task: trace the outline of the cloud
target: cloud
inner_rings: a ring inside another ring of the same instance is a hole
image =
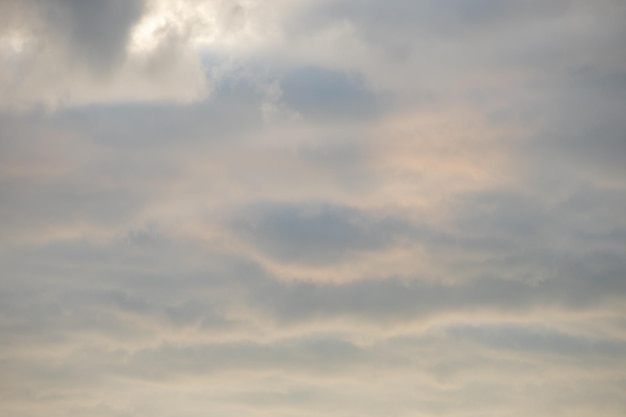
[[[560,270],[571,275],[559,278],[553,277],[537,284],[504,280],[500,278],[477,278],[461,284],[447,285],[393,279],[381,280],[365,280],[344,284],[329,284],[299,283],[271,286],[262,293],[262,306],[281,320],[314,319],[344,315],[366,320],[381,320],[385,321],[421,319],[426,320],[433,316],[481,310],[503,313],[526,311],[553,306],[566,309],[579,308],[591,308],[605,302],[616,302],[622,297],[613,295],[624,293],[623,278],[624,266],[614,259],[613,264],[606,271],[603,266],[583,269],[579,274],[573,274],[572,266],[560,266]]]
[[[90,1],[0,2],[0,364],[1,413],[14,416],[241,416],[475,416],[622,415],[624,408],[626,261],[626,186],[623,168],[624,5],[617,1],[447,1],[201,1]]]
[[[96,71],[106,71],[123,60],[126,52],[126,47],[133,26],[143,13],[143,1],[114,1],[105,3],[90,1],[85,2],[70,0],[62,0],[55,2],[48,2],[40,12],[46,16],[46,23],[53,36],[57,36],[67,43],[71,52],[78,55],[75,59],[88,64]]]
[[[233,223],[234,230],[263,251],[286,262],[320,263],[337,262],[352,252],[373,251],[391,245],[396,237],[400,237],[407,226],[400,220],[385,218],[377,219],[354,208],[321,204],[304,204],[300,205],[286,204],[261,204],[247,208]]]
[[[8,17],[0,36],[4,45],[0,50],[4,61],[0,71],[0,82],[5,92],[0,104],[3,108],[23,111],[42,106],[52,108],[105,102],[173,100],[187,102],[202,98],[207,91],[207,84],[200,61],[184,43],[172,36],[165,36],[149,54],[129,53],[129,47],[134,30],[148,10],[143,1],[112,1],[105,4],[95,1],[57,0],[43,3],[31,1],[19,2],[3,2],[0,9]]]
[[[543,328],[534,328],[527,326],[497,326],[471,327],[450,328],[450,333],[460,339],[467,339],[485,344],[496,349],[510,350],[519,353],[531,351],[541,354],[546,354],[559,358],[565,356],[579,357],[584,356],[595,356],[606,359],[613,356],[622,357],[625,347],[621,341],[611,340],[591,340],[584,338],[580,338]]]
[[[322,68],[309,67],[307,68],[297,68],[288,72],[281,80],[282,99],[286,105],[297,111],[305,117],[311,117],[315,119],[322,118],[326,119],[337,117],[344,119],[349,119],[355,117],[373,117],[376,113],[376,97],[366,89],[356,77],[352,77]]]

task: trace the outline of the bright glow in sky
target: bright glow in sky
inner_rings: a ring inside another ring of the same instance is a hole
[[[15,417],[241,417],[331,417],[623,416],[626,409],[626,206],[626,3],[620,0],[445,0],[273,0],[269,1],[217,0],[18,0],[0,1],[0,415]]]

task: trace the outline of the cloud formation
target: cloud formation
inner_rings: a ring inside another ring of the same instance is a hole
[[[310,416],[489,416],[620,416],[626,408],[626,188],[624,124],[626,57],[624,50],[626,7],[618,0],[552,2],[471,0],[315,1],[116,1],[0,1],[0,366],[1,414],[16,416]]]

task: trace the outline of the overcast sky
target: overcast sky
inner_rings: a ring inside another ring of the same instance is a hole
[[[623,416],[626,411],[626,4],[623,0],[0,0],[0,415],[15,417],[485,417]]]

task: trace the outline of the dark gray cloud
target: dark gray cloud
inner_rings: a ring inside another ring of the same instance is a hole
[[[58,0],[50,2],[44,2],[41,12],[53,36],[57,36],[70,45],[71,54],[76,54],[77,61],[87,63],[98,72],[107,71],[113,66],[120,63],[125,54],[131,28],[143,14],[144,0],[116,0],[104,2],[93,0]]]
[[[524,152],[528,155],[535,166],[543,168],[542,174],[548,177],[568,171],[566,175],[575,176],[576,172],[569,172],[571,168],[588,176],[590,171],[601,176],[612,177],[624,175],[622,160],[626,154],[626,140],[624,136],[626,125],[619,109],[625,100],[626,82],[624,68],[619,71],[585,67],[572,69],[561,75],[561,79],[544,80],[550,92],[543,102],[535,103],[536,108],[543,114],[549,114],[550,118],[532,140],[525,144]]]
[[[233,220],[233,229],[245,239],[248,240],[263,252],[287,262],[320,263],[336,262],[347,256],[363,251],[369,251],[386,248],[411,230],[411,225],[399,219],[364,213],[354,208],[321,203],[297,204],[265,204],[261,203],[247,208]]]
[[[188,102],[205,97],[208,83],[202,73],[199,57],[192,55],[184,35],[172,27],[172,22],[168,20],[149,34],[152,44],[136,40],[137,29],[158,10],[159,2],[145,2],[141,0],[101,2],[97,1],[57,0],[45,2],[27,0],[22,2],[5,1],[0,4],[3,25],[0,31],[0,53],[4,62],[0,72],[0,82],[4,92],[0,105],[4,109],[20,112],[39,107],[53,109],[98,103],[144,102],[170,100]]]
[[[430,42],[432,47],[436,48],[438,43],[483,36],[496,31],[508,31],[540,24],[544,20],[561,16],[572,6],[566,1],[551,2],[549,5],[544,2],[512,1],[504,3],[490,0],[463,0],[446,2],[399,0],[388,2],[342,0],[315,5],[303,12],[293,24],[292,31],[296,33],[314,30],[343,21],[351,22],[368,44],[377,46],[393,57],[402,59],[415,52],[415,45],[425,41]]]
[[[367,320],[427,319],[434,316],[457,312],[480,311],[493,311],[513,313],[554,306],[570,310],[595,307],[606,302],[612,303],[621,302],[626,286],[626,267],[619,259],[600,256],[563,265],[557,262],[552,266],[558,270],[557,275],[540,282],[530,282],[506,280],[499,277],[487,278],[478,277],[463,283],[451,285],[431,284],[420,281],[408,281],[404,279],[373,279],[344,284],[318,284],[310,282],[262,287],[261,306],[280,320],[315,319],[337,316],[350,316]]]
[[[327,376],[331,373],[341,372],[361,361],[361,349],[351,343],[333,337],[327,338],[320,337],[304,339],[286,340],[271,344],[261,344],[248,342],[186,347],[182,346],[161,346],[156,349],[139,351],[128,359],[129,364],[123,372],[131,376],[151,379],[172,378],[172,371],[178,374],[204,374],[217,372],[242,370],[256,372],[260,370],[275,369],[301,371],[303,370]],[[162,364],[160,369],[153,365]]]
[[[379,107],[377,97],[365,87],[361,78],[353,74],[346,74],[319,67],[304,67],[291,70],[281,78],[282,99],[286,105],[300,113],[305,117],[315,119],[340,119],[371,118],[375,116]]]
[[[499,349],[508,350],[520,353],[527,351],[551,355],[555,357],[579,357],[620,358],[626,354],[626,346],[622,340],[607,340],[578,337],[545,328],[520,325],[498,325],[494,326],[477,326],[455,327],[448,330],[454,338],[465,339]]]
[[[186,105],[179,105],[168,103],[143,104],[133,103],[85,106],[60,112],[58,117],[60,125],[67,129],[76,129],[87,135],[100,145],[107,147],[135,148],[145,153],[145,148],[164,148],[188,144],[209,143],[227,143],[253,130],[262,128],[262,118],[261,107],[264,97],[255,85],[247,79],[224,79],[210,98]]]
[[[144,0],[116,0],[105,2],[89,0],[57,0],[41,2],[27,0],[22,2],[4,2],[0,7],[14,17],[9,21],[11,29],[30,32],[47,41],[52,40],[63,44],[72,60],[78,65],[88,65],[93,71],[105,73],[123,60],[132,27],[142,15],[144,8]],[[58,46],[51,42],[46,45],[51,48]]]

